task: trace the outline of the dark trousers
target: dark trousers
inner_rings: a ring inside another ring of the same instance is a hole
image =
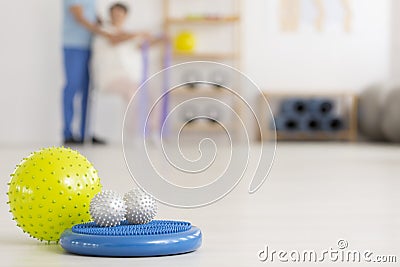
[[[81,97],[80,107],[81,105],[80,132],[80,137],[83,141],[85,137],[87,110],[88,104],[89,84],[90,80],[89,75],[89,65],[91,52],[87,49],[68,48],[64,48],[64,62],[66,82],[63,94],[63,104],[64,132],[63,130],[64,140],[69,139],[74,137],[71,127],[74,115],[74,99],[79,93]]]

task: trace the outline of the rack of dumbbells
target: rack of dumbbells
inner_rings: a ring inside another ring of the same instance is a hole
[[[261,135],[263,139],[270,137],[273,133],[273,129],[276,128],[277,140],[355,140],[357,136],[357,100],[354,94],[348,93],[313,94],[277,93],[264,93],[271,107],[274,117],[274,122],[269,121],[264,124]]]

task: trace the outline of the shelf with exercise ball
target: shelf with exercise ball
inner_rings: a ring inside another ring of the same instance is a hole
[[[198,132],[221,132],[221,133],[225,132],[224,127],[231,129],[235,126],[229,109],[235,110],[235,104],[236,100],[233,94],[219,85],[210,83],[195,82],[197,83],[184,83],[179,87],[175,88],[171,93],[171,104],[174,108],[171,110],[170,115],[173,122],[173,127],[178,131],[182,129],[185,132],[193,133]]]
[[[219,8],[218,4],[211,0],[207,1],[185,0],[167,0],[163,2],[164,32],[171,36],[174,44],[174,60],[185,60],[185,58],[191,60],[219,60],[217,61],[232,60],[235,67],[239,67],[240,63],[241,41],[240,35],[241,13],[241,0],[233,0],[225,1]],[[212,45],[215,40],[217,45]]]
[[[234,53],[220,53],[200,52],[196,52],[192,51],[190,52],[174,51],[173,53],[173,57],[177,60],[209,60],[218,61],[235,60],[236,56]]]
[[[188,15],[182,18],[169,18],[168,17],[167,22],[171,24],[178,24],[197,23],[218,24],[228,23],[237,22],[240,20],[240,17],[235,15],[229,16],[217,16],[211,17],[213,16],[197,15],[199,16],[193,15]]]
[[[268,101],[271,107],[274,118],[274,122],[265,120],[261,124],[261,139],[269,139],[274,133],[273,129],[276,129],[277,140],[340,140],[355,141],[357,137],[357,98],[355,94],[349,93],[280,93],[266,92],[262,94]]]
[[[231,95],[228,91],[216,86],[215,86],[207,84],[196,83],[198,82],[194,83],[190,83],[183,85],[179,88],[171,92],[172,97],[173,96],[180,97],[213,97],[217,98],[229,96]]]
[[[172,62],[176,64],[191,61],[211,61],[225,64],[240,69],[241,47],[240,29],[241,19],[241,0],[227,0],[222,4],[214,1],[178,0],[165,0],[163,11],[164,31],[170,38],[173,45],[172,54]],[[229,115],[229,111],[219,108],[215,101],[223,102],[234,109],[235,113],[240,114],[240,107],[239,102],[230,89],[240,93],[240,86],[234,82],[234,78],[225,73],[219,67],[217,70],[200,68],[182,71],[175,84],[182,84],[179,88],[172,90],[170,94],[171,107],[177,108],[172,114],[174,123],[173,128],[181,128],[184,124],[184,131],[192,134],[198,132],[222,133],[226,130],[232,133],[237,127]],[[200,105],[190,101],[195,98],[210,98]],[[222,125],[230,128],[224,130]],[[179,107],[184,104],[185,108]]]

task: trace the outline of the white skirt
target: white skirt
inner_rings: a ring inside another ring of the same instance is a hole
[[[137,41],[127,41],[117,45],[113,45],[104,37],[97,36],[94,39],[92,47],[92,54],[91,69],[92,81],[95,90],[101,91],[120,92],[125,89],[115,88],[123,80],[125,85],[127,81],[131,81],[132,84],[136,85],[140,84],[142,77],[142,58]]]

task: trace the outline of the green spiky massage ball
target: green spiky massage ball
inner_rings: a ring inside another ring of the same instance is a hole
[[[51,241],[58,241],[62,232],[66,229],[76,224],[90,221],[89,209],[91,200],[95,195],[101,191],[101,187],[100,180],[94,167],[87,159],[76,151],[66,148],[58,148],[54,147],[43,149],[33,153],[22,161],[16,168],[10,181],[8,194],[10,210],[18,226],[31,236],[40,240]]]

